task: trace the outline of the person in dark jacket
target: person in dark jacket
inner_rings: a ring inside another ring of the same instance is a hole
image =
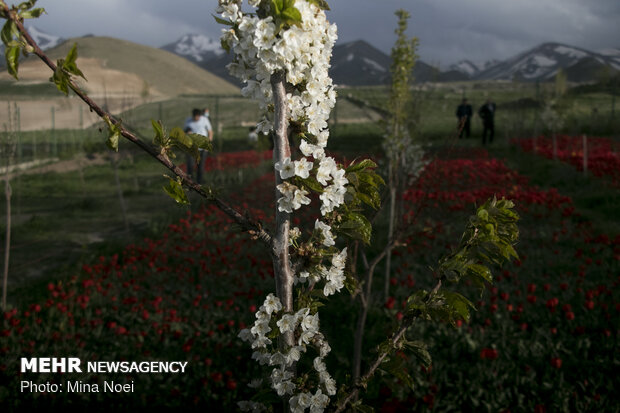
[[[496,108],[496,104],[490,100],[492,99],[487,99],[486,103],[479,109],[478,113],[483,122],[483,134],[482,141],[483,145],[486,144],[486,140],[487,132],[489,133],[489,143],[493,142],[494,134],[494,119]]]
[[[459,133],[459,139],[463,137],[463,133],[467,139],[470,135],[470,127],[471,119],[473,115],[472,106],[468,102],[467,98],[463,98],[462,103],[457,107],[456,114],[458,121],[457,125],[457,129]]]

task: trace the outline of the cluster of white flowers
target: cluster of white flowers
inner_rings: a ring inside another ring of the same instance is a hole
[[[240,0],[220,0],[218,10],[222,18],[230,22],[232,27],[223,30],[222,41],[234,54],[234,60],[228,67],[230,73],[245,82],[242,95],[258,100],[264,118],[258,125],[258,132],[269,133],[273,128],[273,99],[271,75],[277,72],[286,72],[288,119],[302,129],[300,150],[304,157],[296,161],[288,157],[276,163],[275,168],[283,182],[276,187],[281,195],[277,202],[279,211],[290,213],[310,203],[309,192],[295,181],[313,178],[324,188],[320,191],[321,213],[324,217],[343,204],[348,182],[344,170],[337,165],[335,159],[324,154],[329,136],[327,121],[336,101],[336,94],[328,70],[333,46],[337,38],[336,26],[327,22],[324,11],[307,0],[296,0],[293,5],[300,13],[302,21],[295,24],[282,26],[271,16],[260,18],[256,14],[242,12]],[[329,403],[329,396],[336,394],[336,384],[327,371],[323,358],[332,350],[319,329],[318,314],[311,314],[310,309],[303,308],[293,314],[283,313],[279,299],[271,293],[256,314],[256,320],[252,328],[242,330],[239,336],[254,348],[253,358],[263,365],[275,366],[270,375],[271,385],[280,396],[290,396],[291,412],[303,412],[308,407],[312,413],[322,412]],[[344,271],[347,252],[346,248],[331,256],[331,266],[318,265],[295,276],[295,283],[324,281],[323,292],[326,297],[343,289],[345,278]],[[297,393],[290,367],[295,364],[306,351],[309,344],[319,350],[319,356],[314,359],[313,365],[319,377],[319,385],[313,394],[305,391]],[[280,334],[291,333],[296,337],[296,345],[289,348],[271,351],[272,343],[269,335],[274,327],[272,318],[276,314],[276,324]],[[314,230],[319,236],[321,248],[332,248],[335,244],[335,238],[328,223],[317,219]],[[301,231],[296,227],[290,232],[292,245],[301,235]],[[248,0],[249,6],[261,7],[261,0]],[[255,409],[253,404],[244,404],[244,408]]]
[[[344,202],[345,185],[349,182],[344,176],[344,171],[338,168],[334,159],[324,154],[329,135],[327,122],[336,100],[336,95],[328,70],[333,46],[337,38],[336,26],[328,22],[322,10],[305,0],[297,0],[294,4],[301,14],[302,22],[279,32],[271,16],[261,19],[255,15],[242,12],[237,1],[229,0],[220,0],[218,11],[224,19],[232,23],[234,28],[223,30],[222,40],[235,53],[235,60],[228,67],[231,74],[247,83],[242,90],[243,96],[256,98],[265,116],[258,126],[259,131],[267,133],[273,128],[273,115],[268,109],[272,103],[271,75],[278,71],[286,71],[286,81],[294,86],[287,95],[290,120],[301,124],[311,142],[303,138],[300,148],[305,157],[297,161],[286,158],[274,166],[283,180],[296,176],[304,179],[308,178],[316,163],[307,158],[311,157],[318,162],[317,180],[326,187],[321,196],[321,214],[326,215]],[[294,185],[290,184],[278,187],[283,196],[278,201],[279,210],[290,213],[308,203],[307,194]],[[257,6],[261,1],[249,1],[250,5]]]
[[[251,328],[242,330],[239,334],[240,339],[251,343],[251,347],[255,350],[252,357],[262,365],[275,366],[270,375],[271,385],[279,396],[293,395],[290,400],[292,411],[303,412],[305,408],[310,407],[312,412],[322,411],[329,401],[328,395],[336,395],[336,382],[328,373],[323,359],[328,355],[331,349],[324,336],[319,330],[319,313],[311,314],[310,308],[303,308],[293,314],[284,313],[280,315],[282,304],[276,296],[269,294],[256,314],[256,321]],[[314,346],[320,354],[313,360],[313,365],[318,375],[320,384],[324,387],[318,389],[314,395],[306,392],[295,395],[296,385],[292,382],[293,374],[290,369],[301,357],[306,352],[309,345]],[[296,345],[291,347],[284,353],[279,350],[270,350],[271,340],[266,336],[271,330],[270,323],[273,316],[281,315],[275,323],[281,335],[291,331],[296,338]],[[243,411],[254,410],[260,407],[252,402],[242,402],[238,405]],[[323,389],[327,395],[322,394]]]

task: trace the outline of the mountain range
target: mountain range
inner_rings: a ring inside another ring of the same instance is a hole
[[[439,82],[477,80],[481,81],[496,80],[535,82],[552,80],[561,68],[571,82],[591,82],[596,80],[605,69],[610,74],[620,73],[620,48],[609,49],[600,51],[590,51],[582,48],[559,43],[547,42],[505,60],[491,60],[484,62],[463,60],[442,70],[435,66],[418,59],[413,71],[415,82]],[[355,86],[387,84],[390,80],[390,56],[364,40],[358,40],[352,42],[337,44],[333,51],[330,73],[335,84]],[[239,86],[240,82],[228,74],[226,67],[232,57],[221,48],[219,41],[202,34],[187,34],[173,42],[165,45],[160,48],[184,58],[210,72]],[[63,42],[64,38],[48,34],[31,25],[28,30],[44,50],[52,48]]]
[[[532,82],[552,80],[560,69],[565,72],[569,81],[578,82],[588,82],[595,81],[602,71],[620,72],[620,48],[594,52],[578,47],[557,43],[547,42],[505,60],[494,59],[484,62],[476,62],[464,60],[450,66],[445,71],[418,59],[412,73],[416,82],[443,81],[490,80],[514,80]],[[376,85],[388,83],[390,78],[390,55],[362,40],[335,45],[333,52],[330,73],[336,84],[353,86],[368,85]],[[217,42],[203,35],[191,34],[163,47],[165,49],[188,59],[209,71],[234,83],[240,85],[239,81],[229,75],[226,66],[231,60],[231,56],[223,51]]]

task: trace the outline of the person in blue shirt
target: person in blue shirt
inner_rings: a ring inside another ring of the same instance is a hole
[[[202,135],[208,137],[211,142],[213,139],[213,130],[208,115],[209,113],[208,109],[192,109],[192,116],[186,119],[184,130],[187,133],[193,133]],[[203,176],[205,165],[206,151],[200,148],[200,159],[197,166],[197,171],[196,178],[197,182],[201,184],[203,181]],[[193,176],[193,170],[195,162],[193,158],[188,155],[187,158],[187,171],[188,175]]]

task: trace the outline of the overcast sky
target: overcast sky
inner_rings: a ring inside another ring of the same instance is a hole
[[[395,39],[394,30],[396,23],[395,10],[401,8],[410,11],[409,34],[420,39],[419,55],[428,63],[439,64],[443,67],[465,58],[480,61],[496,58],[504,59],[549,40],[594,50],[620,47],[620,0],[349,0],[328,0],[332,10],[327,17],[338,24],[339,42],[363,39],[388,53]],[[69,37],[90,34],[118,37],[157,47],[170,43],[187,33],[201,33],[218,38],[221,27],[211,17],[218,0],[39,0],[38,5],[49,12],[34,23],[38,28],[51,34]]]

